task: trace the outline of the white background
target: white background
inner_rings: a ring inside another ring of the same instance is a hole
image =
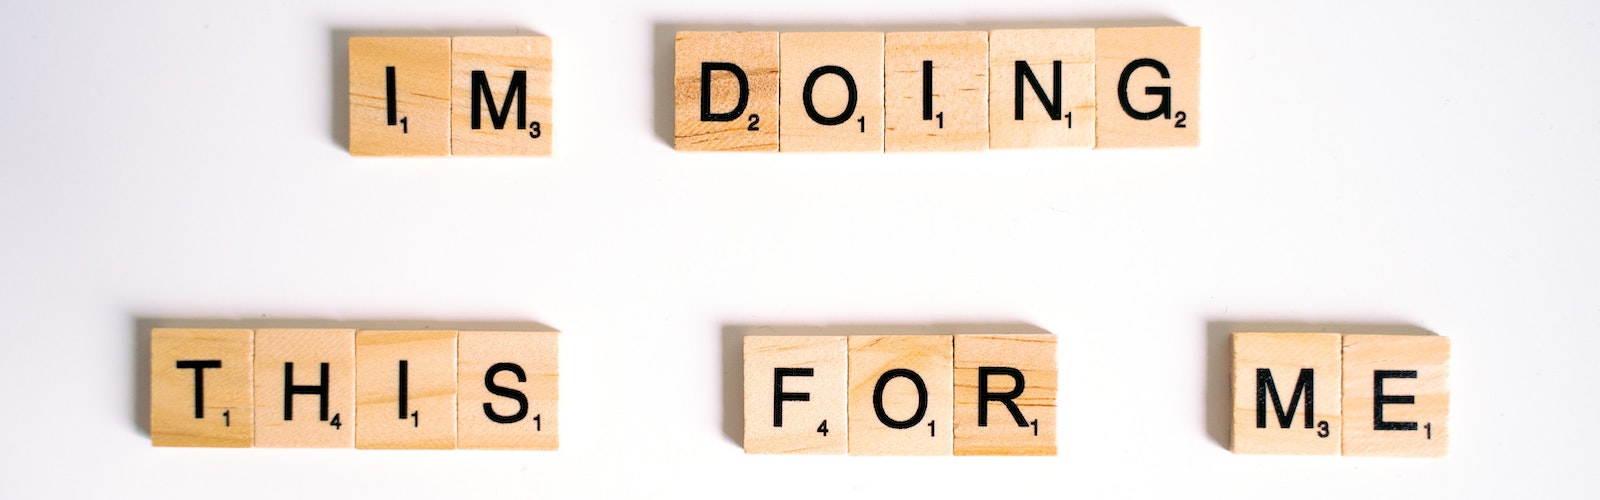
[[[1600,5],[1593,2],[1082,2],[1005,0],[720,2],[678,6],[641,2],[16,2],[0,18],[0,316],[5,322],[0,358],[0,498],[518,497],[1077,498],[1237,495],[1244,497],[1594,497],[1600,494],[1595,358],[1600,345]],[[690,154],[671,151],[671,40],[677,29],[887,30],[1175,24],[1203,27],[1202,146],[1196,149],[991,151],[973,154]],[[563,331],[560,452],[154,449],[143,426],[147,328],[164,325],[393,324],[439,326],[540,323]],[[900,458],[744,456],[739,445],[739,337],[750,332],[1037,331],[1060,335],[1060,456],[1051,458]],[[1453,340],[1452,456],[1444,459],[1236,456],[1227,451],[1227,333],[1238,328],[1444,334]],[[548,159],[355,159],[345,151],[345,39],[350,35],[520,33],[554,37],[555,156]]]

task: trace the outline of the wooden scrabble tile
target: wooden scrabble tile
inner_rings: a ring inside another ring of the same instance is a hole
[[[218,447],[251,447],[253,442],[252,371],[252,331],[244,329],[178,329],[156,328],[151,330],[151,437],[153,446]]]
[[[968,151],[986,149],[989,141],[988,98],[988,32],[930,32],[886,33],[885,38],[884,63],[885,67],[885,150],[890,152],[907,151]]]
[[[295,448],[351,448],[355,441],[355,372],[354,329],[263,329],[255,331],[254,354],[255,446],[260,447]]]
[[[461,331],[458,338],[459,353],[457,382],[458,420],[457,448],[465,449],[558,450],[558,333],[551,331]]]
[[[952,453],[953,363],[953,338],[947,335],[903,336],[862,335],[849,337],[849,450],[851,455],[948,455]]]
[[[1056,395],[1057,391],[1056,336],[1047,334],[1027,335],[958,335],[954,337],[954,431],[953,450],[955,455],[1056,455]]]
[[[783,125],[780,131],[780,151],[883,151],[883,99],[884,82],[883,61],[884,33],[875,32],[847,32],[843,33],[781,33],[780,38],[780,110]]]
[[[1200,27],[1149,27],[1145,28],[1103,28],[1096,30],[1096,87],[1098,95],[1097,148],[1198,146],[1199,140]]]
[[[1026,30],[995,30],[990,33],[990,88],[989,111],[991,148],[1079,147],[1093,147],[1095,143],[1096,113],[1095,74],[1096,32],[1092,29],[1030,29]]]
[[[351,37],[349,41],[349,88],[350,92],[349,137],[350,154],[358,156],[445,156],[451,153],[451,81],[450,77],[451,43],[450,38],[436,37],[386,38],[380,37]]]
[[[1450,347],[1449,338],[1434,336],[1394,335],[1346,335],[1343,339],[1343,410],[1347,424],[1343,439],[1343,454],[1351,456],[1397,456],[1438,457],[1446,455],[1448,450],[1448,423],[1450,391],[1448,381]]]
[[[751,454],[843,454],[847,452],[850,427],[847,416],[846,381],[848,370],[846,336],[749,336],[744,338],[744,450]]]
[[[779,36],[777,32],[680,32],[676,35],[674,84],[675,98],[675,128],[674,149],[681,151],[778,151],[779,134],[778,92],[779,86]]]
[[[1331,333],[1234,333],[1233,338],[1233,413],[1232,452],[1247,454],[1281,454],[1338,455],[1342,423],[1340,409],[1340,335]]]
[[[500,156],[547,156],[551,154],[552,110],[551,78],[552,70],[551,42],[548,37],[457,37],[452,40],[453,96],[451,104],[451,150],[453,155]]]
[[[456,331],[380,331],[364,330],[356,332],[356,447],[363,449],[454,449],[456,434]]]

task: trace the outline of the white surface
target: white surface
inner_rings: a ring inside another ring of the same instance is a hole
[[[1595,355],[1600,352],[1600,5],[1592,2],[1276,2],[1035,2],[942,0],[877,6],[862,1],[746,2],[669,6],[665,2],[151,3],[30,2],[7,6],[0,27],[0,232],[8,240],[0,264],[0,316],[8,321],[0,361],[7,410],[0,416],[0,498],[564,497],[901,498],[1037,493],[1037,498],[1174,497],[1179,495],[1437,497],[1600,497]],[[670,43],[677,28],[882,29],[1142,24],[1173,21],[1203,27],[1203,147],[1171,150],[1040,150],[928,155],[679,154],[670,150]],[[138,330],[175,321],[255,325],[285,320],[438,322],[534,321],[562,330],[562,449],[557,453],[153,449],[140,425]],[[738,385],[736,337],[764,325],[947,331],[987,324],[1025,324],[1061,335],[1061,456],[1053,458],[746,457],[727,431],[741,428],[723,396]],[[1275,324],[1374,331],[1429,329],[1454,340],[1452,456],[1439,460],[1233,456],[1225,448],[1224,376],[1227,329]],[[356,33],[504,33],[518,27],[554,37],[556,111],[553,159],[352,159],[343,148],[343,38]]]

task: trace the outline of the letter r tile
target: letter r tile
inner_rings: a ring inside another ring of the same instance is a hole
[[[954,455],[1056,455],[1056,397],[1057,391],[1056,336],[1047,334],[1021,335],[956,335],[954,341]]]
[[[1234,333],[1232,366],[1233,418],[1231,450],[1235,453],[1257,454],[1339,455],[1342,430],[1341,407],[1341,362],[1340,335],[1332,333]]]
[[[848,447],[849,426],[847,412],[847,339],[842,336],[748,336],[743,338],[744,372],[744,449],[748,454],[846,454]]]

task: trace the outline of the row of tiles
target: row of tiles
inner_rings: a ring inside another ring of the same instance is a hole
[[[1237,333],[1233,335],[1232,384],[1233,404],[1231,449],[1236,453],[1259,454],[1301,454],[1367,456],[1444,456],[1448,450],[1449,386],[1448,382],[1449,338],[1427,335],[1342,335],[1334,333]]]
[[[1193,27],[1057,29],[878,33],[678,32],[675,59],[675,149],[701,151],[970,151],[988,148],[1196,146],[1199,141],[1200,29]]]
[[[151,436],[154,446],[363,448],[368,449],[501,449],[554,450],[558,448],[558,346],[556,332],[455,331],[389,331],[338,329],[155,329],[151,331],[150,384]]]
[[[744,338],[744,450],[753,454],[954,455],[1056,455],[1056,336],[1047,334],[1023,335],[956,335],[752,336]]]

